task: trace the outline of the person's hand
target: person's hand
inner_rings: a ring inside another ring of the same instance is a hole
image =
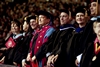
[[[77,59],[75,61],[75,65],[78,67],[79,63]]]
[[[48,57],[47,63],[47,67],[51,67],[51,61],[54,56],[55,55],[52,55]]]
[[[51,63],[54,64],[54,63],[57,59],[58,58],[58,54],[56,55],[51,59]]]
[[[12,63],[17,66],[17,63],[15,62]]]
[[[31,59],[30,53],[28,53],[28,57],[27,55],[26,61],[30,61]]]
[[[0,61],[0,63],[4,63],[5,55]]]
[[[36,60],[36,56],[33,56],[32,59],[32,61]]]
[[[0,49],[0,50],[4,50],[2,51],[9,49],[5,47],[1,48]]]
[[[24,58],[22,61],[22,67],[26,67],[26,63]]]

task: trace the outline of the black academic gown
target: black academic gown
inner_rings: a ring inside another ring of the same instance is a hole
[[[75,31],[72,32],[72,35],[69,40],[66,44],[67,44],[66,49],[66,67],[76,67],[75,62],[76,56],[81,52],[80,49],[81,45],[79,44],[81,36],[83,32],[83,28],[84,29],[83,27],[79,32]]]
[[[86,44],[90,42],[94,41],[94,40],[96,36],[93,31],[93,23],[95,20],[94,21],[90,20],[86,25],[84,31],[83,29],[83,33],[80,39],[80,43],[79,44],[81,45],[80,52],[81,50],[80,54],[81,53],[83,52],[85,47],[87,47],[87,45]]]
[[[83,53],[80,64],[80,67],[100,67],[100,52],[96,55],[94,52],[94,42],[90,42],[90,43],[86,45],[88,45],[84,52]],[[93,61],[93,57],[95,56],[96,56],[96,59],[95,57]]]
[[[5,47],[5,42],[4,38],[0,38],[0,49]],[[0,50],[0,53],[3,55],[0,55],[0,59],[4,56],[5,52],[5,50]]]
[[[6,51],[4,63],[5,64],[13,65],[14,57],[17,50],[22,43],[23,41],[23,36],[21,36],[23,35],[19,36],[16,38],[14,40],[16,44],[16,46],[12,48],[10,48]],[[11,37],[13,37],[12,35]],[[18,55],[17,54],[17,56],[18,56]]]
[[[79,44],[80,38],[82,34],[84,29],[84,27],[83,28],[77,28],[76,30],[78,31],[73,30],[73,31],[69,33],[69,35],[67,35],[67,37],[64,42],[64,40],[62,40],[63,41],[61,45],[61,49],[60,52],[58,54],[60,55],[58,56],[57,62],[55,62],[55,65],[57,67],[61,66],[61,64],[60,63],[62,63],[62,65],[63,67],[76,67],[76,65],[75,65],[75,59],[76,59],[76,57],[80,49],[79,48],[82,46]],[[60,62],[59,64],[57,62]],[[64,39],[64,38],[63,38]],[[60,61],[61,61],[61,62]],[[57,66],[56,65],[57,65]]]
[[[79,32],[77,32],[77,28],[75,32],[73,32],[73,37],[70,37],[73,39],[68,42],[72,41],[71,42],[71,44],[72,44],[70,48],[73,50],[71,51],[74,51],[74,55],[77,56],[82,52],[83,52],[81,48],[83,48],[82,45],[81,43],[80,45],[80,41],[82,36],[84,32],[83,31],[85,27],[82,28],[81,27]],[[74,49],[72,49],[72,48],[73,48]]]
[[[31,38],[32,38],[32,34],[30,33],[28,33],[24,36],[22,44],[21,43],[18,49],[17,49],[15,54],[14,57],[13,61],[16,62],[16,63],[21,65],[21,62],[23,58],[24,60],[27,56],[30,44]]]
[[[52,54],[56,55],[57,54],[58,54],[58,58],[54,64],[54,67],[69,67],[69,65],[68,61],[69,63],[67,55],[66,50],[69,45],[67,43],[72,35],[72,31],[75,29],[71,28],[68,28],[70,29],[67,29],[63,31],[60,32],[62,32],[59,39],[60,39],[58,43],[57,44],[57,45],[53,51],[52,50]]]

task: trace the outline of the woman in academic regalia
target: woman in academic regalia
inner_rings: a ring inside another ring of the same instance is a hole
[[[81,36],[82,36],[83,32],[84,29],[87,23],[86,17],[87,19],[86,11],[82,6],[78,6],[80,7],[77,7],[75,12],[76,12],[75,20],[78,25],[79,26],[75,29],[76,30],[72,32],[73,34],[71,38],[70,38],[68,43],[66,44],[70,45],[66,48],[66,53],[68,58],[65,60],[68,60],[68,64],[71,65],[68,67],[72,66],[70,67],[76,67],[75,63],[75,59],[78,57],[76,57],[79,53],[80,55],[81,49],[80,51],[80,47],[83,45],[79,44]]]
[[[26,36],[25,37],[24,41],[21,47],[19,48],[18,53],[20,53],[21,52],[22,53],[22,57],[18,59],[21,59],[22,63],[22,67],[24,65],[25,61],[26,58],[30,50],[30,45],[34,37],[34,33],[35,34],[38,29],[39,31],[39,26],[37,22],[37,18],[36,20],[37,17],[34,15],[29,15],[25,21],[24,22],[23,27],[24,33],[22,33]],[[27,27],[26,26],[28,26],[28,30]],[[27,32],[26,30],[27,28]],[[20,52],[19,51],[20,49]],[[17,54],[17,53],[16,52],[16,54]],[[16,57],[17,57],[17,56],[16,55]]]
[[[11,31],[12,33],[6,42],[5,47],[6,45],[7,50],[6,51],[4,62],[4,64],[15,65],[17,64],[14,63],[14,59],[15,53],[19,47],[20,45],[23,41],[23,35],[20,31],[20,22],[17,20],[13,20],[11,23]],[[9,42],[10,42],[10,43],[9,44]]]

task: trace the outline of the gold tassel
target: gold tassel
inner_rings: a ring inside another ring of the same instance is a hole
[[[26,21],[27,20],[27,16],[23,19]]]
[[[96,12],[96,16],[98,13],[98,0],[97,1],[97,5],[96,9],[97,7]]]
[[[69,11],[69,19],[71,19],[71,11]]]
[[[36,15],[35,14],[36,18],[36,23],[38,23],[38,16]]]
[[[87,17],[88,16],[87,9],[85,12],[85,17]]]
[[[85,12],[85,17],[89,16],[88,15],[86,8],[84,8]]]

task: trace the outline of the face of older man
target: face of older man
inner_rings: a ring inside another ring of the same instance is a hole
[[[50,19],[43,15],[39,15],[39,25],[42,26],[49,24],[50,20]]]

